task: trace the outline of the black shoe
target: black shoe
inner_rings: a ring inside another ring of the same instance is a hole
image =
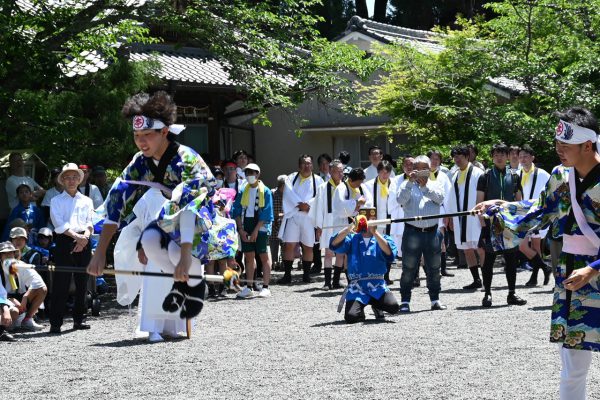
[[[526,300],[521,298],[517,295],[513,293],[507,296],[507,304],[512,305],[523,305],[527,304],[527,301]]]
[[[0,342],[12,342],[16,341],[16,340],[13,335],[5,331],[0,336]]]
[[[454,274],[451,274],[446,271],[442,271],[441,274],[441,276],[448,277],[454,277]]]
[[[399,313],[410,313],[410,308],[409,304],[404,303],[402,304],[401,304],[399,309]]]
[[[388,278],[384,281],[386,281],[386,285],[391,286],[389,285],[393,285],[394,281]]]
[[[312,283],[313,281],[310,276],[309,274],[303,274],[303,278],[302,279],[304,283]]]
[[[383,311],[379,309],[375,308],[377,307],[372,306],[372,309],[374,313],[375,317],[377,320],[381,320],[385,319],[385,316]]]
[[[420,279],[418,278],[414,280],[413,283],[413,287],[420,287]]]
[[[482,306],[485,307],[491,307],[492,305],[492,295],[488,293],[486,293],[482,301]]]
[[[537,279],[534,279],[532,276],[525,284],[525,286],[529,287],[533,287],[537,286]]]
[[[74,323],[73,328],[73,330],[88,330],[90,329],[90,325],[89,324],[81,323]],[[51,329],[52,331],[52,328]],[[60,328],[59,329],[60,331]]]
[[[310,274],[315,275],[317,275],[321,273],[321,266],[313,264],[313,265],[310,271]]]
[[[292,280],[291,273],[285,273],[284,276],[277,281],[277,284],[283,285],[284,284],[291,284],[292,282]]]
[[[543,285],[547,285],[549,283],[551,275],[552,275],[552,268],[549,266],[545,266],[547,267],[543,269],[544,277]]]
[[[476,280],[471,283],[471,284],[464,286],[463,287],[464,290],[475,290],[481,288],[482,288],[482,284],[481,280]]]
[[[464,264],[459,264],[457,267],[457,269],[467,269],[468,267],[468,265]]]
[[[447,308],[447,306],[438,301],[439,302],[437,302],[431,306],[431,310],[446,310]]]
[[[213,298],[213,297],[217,297],[217,293],[214,285],[212,284],[211,283],[208,287],[208,297]]]
[[[333,283],[332,285],[332,289],[342,289],[345,287],[342,285],[338,282],[339,283]]]
[[[51,326],[49,332],[51,334],[60,334],[61,332],[61,327],[59,326]]]

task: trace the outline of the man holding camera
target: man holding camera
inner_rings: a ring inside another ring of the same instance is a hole
[[[446,306],[439,301],[440,283],[441,245],[443,237],[438,228],[438,220],[432,219],[406,223],[402,240],[402,274],[400,283],[401,289],[401,301],[400,312],[410,312],[410,304],[413,282],[418,271],[421,258],[423,257],[427,278],[427,286],[430,298],[432,310],[445,310]],[[397,201],[403,208],[405,217],[412,217],[439,214],[444,200],[444,186],[436,181],[429,180],[431,162],[427,156],[422,155],[415,158],[414,163],[414,169],[400,186],[397,196]]]

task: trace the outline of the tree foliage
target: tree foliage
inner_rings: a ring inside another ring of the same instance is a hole
[[[383,55],[389,60],[387,72],[378,86],[362,88],[366,95],[359,111],[365,114],[385,114],[391,117],[387,132],[407,131],[413,138],[405,149],[421,153],[431,146],[446,147],[459,142],[473,142],[486,149],[498,141],[514,144],[530,143],[540,153],[540,157],[547,165],[556,162],[553,152],[553,131],[556,121],[553,112],[574,105],[584,105],[598,114],[600,110],[597,94],[600,87],[598,58],[600,49],[595,32],[599,32],[600,14],[598,0],[545,1],[514,0],[491,3],[487,6],[497,15],[489,21],[479,19],[458,21],[461,30],[449,31],[440,40],[446,49],[438,53],[427,53],[403,44],[382,49]],[[509,100],[496,96],[490,88],[491,77],[505,77],[519,84],[521,90]]]
[[[323,19],[310,11],[321,3],[317,0],[222,0],[156,0],[152,1],[120,0],[0,0],[0,33],[3,45],[0,51],[0,120],[5,132],[5,146],[14,146],[13,142],[52,154],[53,159],[63,158],[75,151],[84,156],[103,147],[116,152],[114,138],[121,137],[123,127],[117,114],[126,95],[147,88],[154,68],[127,66],[120,50],[132,43],[167,41],[176,45],[201,47],[219,57],[244,96],[248,107],[258,110],[264,118],[268,106],[278,106],[291,109],[309,97],[329,105],[354,96],[353,78],[365,78],[377,67],[373,61],[364,57],[364,53],[353,47],[331,42],[320,36],[316,26]],[[65,64],[74,59],[82,61],[88,51],[95,51],[112,66],[106,71],[79,78],[66,77]]]

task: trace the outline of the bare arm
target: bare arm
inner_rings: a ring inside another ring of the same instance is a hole
[[[375,238],[376,238],[377,242],[384,254],[388,255],[386,256],[390,256],[392,255],[392,251],[386,239],[375,229],[376,230],[372,231]]]

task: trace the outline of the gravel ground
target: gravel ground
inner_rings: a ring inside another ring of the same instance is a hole
[[[45,332],[17,334],[18,343],[2,343],[4,366],[15,373],[5,374],[1,399],[161,399],[165,398],[188,399],[251,398],[306,399],[546,399],[558,397],[559,359],[556,346],[548,342],[551,295],[548,287],[524,288],[529,272],[518,274],[518,293],[530,302],[524,307],[506,306],[506,282],[501,269],[496,268],[493,308],[481,309],[481,292],[466,293],[457,289],[471,280],[468,270],[451,270],[457,276],[443,279],[441,300],[449,306],[447,311],[430,312],[425,281],[413,291],[412,314],[387,317],[384,322],[375,322],[369,307],[365,324],[346,325],[336,308],[341,291],[321,292],[322,280],[308,285],[299,283],[299,272],[292,286],[271,286],[273,297],[269,299],[235,300],[232,295],[226,299],[209,301],[199,318],[192,338],[152,344],[132,338],[136,321],[135,312],[104,299],[102,316],[89,319],[91,331],[64,331],[61,336],[50,336]],[[600,399],[600,361],[595,354],[588,382],[589,398]],[[398,298],[400,269],[393,269],[391,277],[397,281],[391,288]],[[71,328],[69,319],[63,328]]]

